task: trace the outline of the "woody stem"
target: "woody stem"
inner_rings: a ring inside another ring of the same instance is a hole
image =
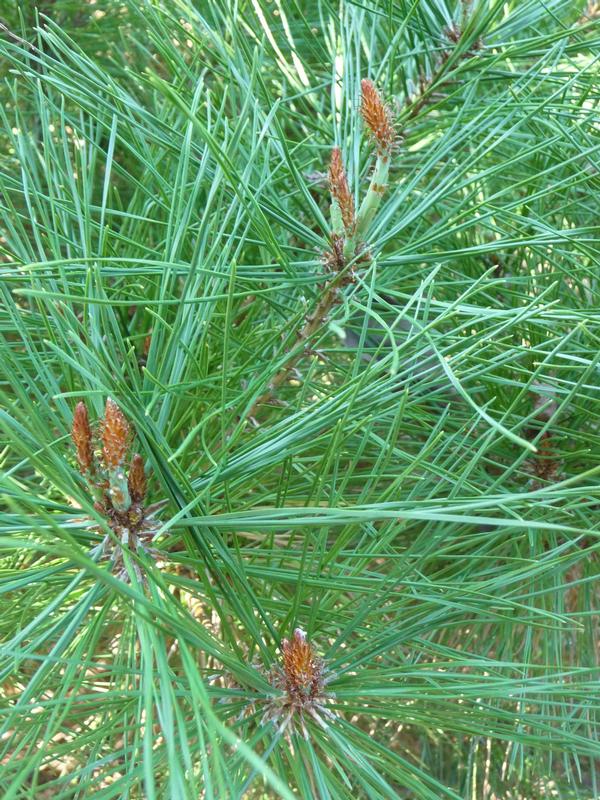
[[[278,371],[270,383],[268,388],[253,404],[246,416],[253,417],[259,406],[271,399],[276,391],[286,379],[289,372],[298,362],[304,354],[307,341],[316,333],[337,301],[338,288],[342,280],[342,275],[338,274],[330,281],[312,313],[307,317],[304,325],[298,335],[296,345],[283,365]]]

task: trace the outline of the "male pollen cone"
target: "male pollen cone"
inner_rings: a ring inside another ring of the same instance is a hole
[[[132,501],[138,503],[142,502],[145,496],[147,485],[144,467],[144,460],[140,454],[135,454],[132,459],[131,465],[128,477],[128,488]]]
[[[73,417],[71,436],[76,448],[77,460],[82,473],[90,471],[93,461],[92,433],[89,421],[88,412],[85,403],[80,401],[76,406]]]
[[[115,402],[109,397],[106,402],[104,419],[102,428],[103,456],[106,467],[113,470],[121,466],[128,450],[130,438],[130,427],[125,417]]]
[[[351,232],[355,225],[355,212],[353,196],[350,192],[346,175],[344,168],[340,149],[336,147],[332,149],[329,171],[329,184],[331,193],[333,197],[337,202],[340,208],[344,227],[347,233]]]
[[[362,93],[361,104],[361,114],[375,141],[379,155],[389,155],[394,145],[396,136],[391,115],[381,98],[373,83],[368,79],[362,79],[361,84]]]
[[[319,694],[321,678],[321,663],[315,654],[311,643],[307,640],[306,635],[300,628],[295,628],[292,640],[284,639],[282,643],[283,668],[286,680],[286,686],[289,694],[313,697]]]

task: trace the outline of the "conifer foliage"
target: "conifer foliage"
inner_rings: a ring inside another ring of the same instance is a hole
[[[600,476],[598,164],[600,17],[596,4],[578,0],[297,0],[39,0],[0,7],[0,797],[18,800],[271,800],[510,800],[549,797],[589,800],[600,796],[599,532]]]

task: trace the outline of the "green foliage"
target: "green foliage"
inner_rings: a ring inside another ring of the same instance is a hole
[[[265,798],[594,798],[600,793],[598,625],[600,357],[598,67],[600,29],[595,6],[552,0],[341,0],[129,0],[55,1],[3,12],[0,159],[0,418],[2,464],[0,522],[0,784],[3,799]],[[78,471],[70,432],[75,404],[84,399],[96,425],[110,396],[127,417],[148,470],[148,503],[167,502],[157,515],[159,559],[120,543]],[[326,292],[330,196],[324,180],[333,145],[340,146],[357,208],[367,190],[375,161],[359,115],[361,78],[371,78],[394,111],[399,136],[384,196],[364,235],[369,249],[305,343],[297,335]],[[328,716],[287,727],[270,715],[281,640],[302,627],[325,666]],[[105,537],[122,550],[125,581],[100,545]]]

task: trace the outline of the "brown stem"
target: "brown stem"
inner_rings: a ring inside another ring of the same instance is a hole
[[[407,122],[415,117],[424,106],[431,100],[432,96],[429,91],[433,87],[443,78],[443,74],[447,63],[450,58],[453,48],[455,48],[460,38],[460,30],[452,27],[448,32],[449,44],[452,45],[451,49],[446,49],[441,52],[439,59],[434,72],[429,79],[422,78],[417,96],[410,107],[405,118],[405,122]],[[481,41],[477,41],[472,48],[462,55],[462,59],[468,60],[474,56],[476,51],[481,45]],[[443,85],[447,81],[441,80],[440,85]]]
[[[450,51],[446,50],[442,53],[436,69],[429,79],[422,78],[420,82],[419,91],[413,103],[410,107],[406,116],[407,121],[413,119],[426,104],[430,101],[431,97],[428,90],[437,83],[442,76],[446,64],[450,57]]]
[[[267,402],[273,397],[275,392],[286,379],[289,372],[303,356],[306,348],[306,344],[319,329],[331,310],[338,301],[338,288],[347,278],[343,275],[338,275],[329,283],[314,310],[306,319],[304,326],[298,334],[298,341],[296,346],[291,352],[286,362],[275,375],[268,388],[253,404],[245,416],[253,418],[259,406]]]

